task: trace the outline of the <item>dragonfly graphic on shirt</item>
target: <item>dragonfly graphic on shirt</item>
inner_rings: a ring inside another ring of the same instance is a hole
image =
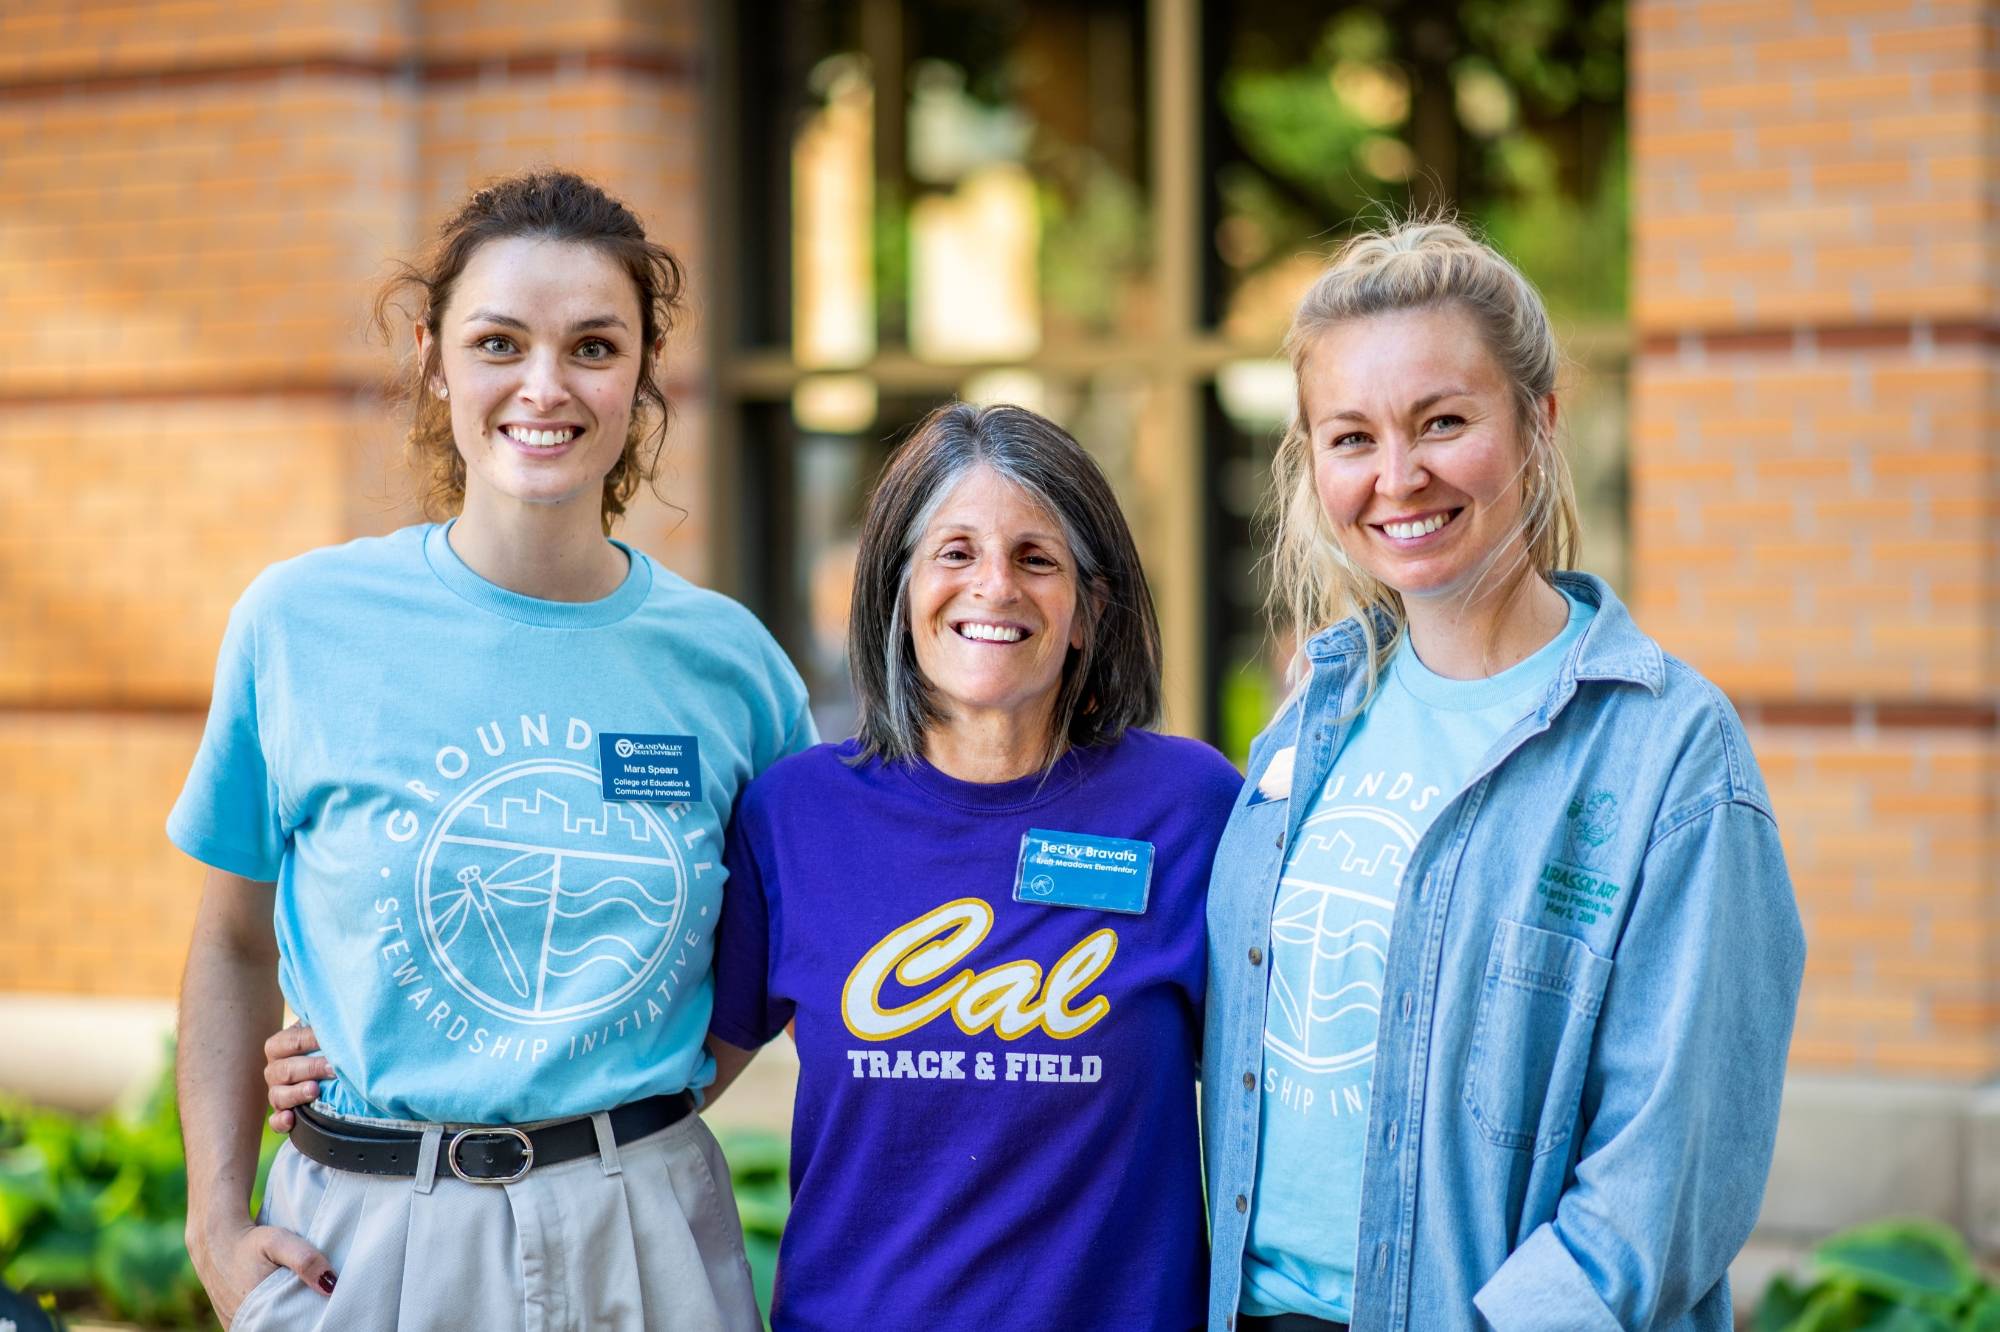
[[[497,1017],[532,1023],[553,1022],[608,1011],[653,982],[689,907],[690,875],[713,871],[719,833],[702,808],[606,800],[598,769],[571,760],[535,758],[496,769],[445,807],[416,859],[416,885],[421,933],[445,976],[460,993]]]
[[[489,871],[477,863],[462,865],[454,876],[459,888],[441,893],[436,897],[437,926],[444,949],[453,952],[467,926],[476,921],[499,972],[516,998],[539,1006],[549,977],[567,977],[594,963],[610,963],[635,976],[644,956],[628,939],[613,933],[599,933],[572,948],[558,947],[553,938],[559,920],[580,918],[615,903],[624,905],[650,928],[665,929],[672,918],[672,904],[652,896],[638,880],[626,874],[612,873],[577,891],[562,885],[565,861],[597,858],[586,853],[568,853],[542,848],[525,848]],[[541,916],[540,938],[531,974],[514,938],[535,921],[522,919],[532,913]],[[552,960],[577,958],[588,952],[589,956],[567,968]],[[582,910],[567,910],[566,902],[590,901]]]

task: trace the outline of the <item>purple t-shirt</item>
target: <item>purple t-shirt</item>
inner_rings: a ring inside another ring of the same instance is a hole
[[[1205,957],[1204,896],[1214,852],[1241,777],[1217,752],[1197,742],[1132,730],[1119,744],[1066,754],[1051,773],[988,786],[954,780],[924,763],[849,767],[854,744],[820,746],[773,765],[740,796],[730,828],[712,1031],[727,1042],[755,1049],[794,1022],[801,1069],[793,1122],[792,1212],[781,1244],[774,1329],[1091,1328],[1190,1329],[1205,1321],[1206,1260],[1195,1101]],[[1030,829],[1151,842],[1154,852],[1149,897],[1142,915],[1021,902],[1013,896],[1023,837]]]

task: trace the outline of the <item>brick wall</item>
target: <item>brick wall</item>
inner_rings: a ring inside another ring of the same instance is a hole
[[[397,423],[379,393],[390,358],[361,334],[371,280],[474,180],[536,162],[563,161],[602,177],[698,266],[697,59],[692,0],[582,0],[559,7],[492,0],[85,3],[32,0],[0,9],[0,393],[10,424],[0,455],[0,837],[0,987],[85,993],[167,994],[179,967],[198,871],[164,844],[159,825],[193,746],[222,620],[242,583],[273,558],[406,520]],[[2000,404],[1993,223],[1995,16],[1981,3],[1845,0],[1782,5],[1645,0],[1632,6],[1637,358],[1633,367],[1634,593],[1641,622],[1724,686],[1745,710],[1778,806],[1812,938],[1795,1064],[1804,1069],[1979,1081],[1999,1072],[1995,704],[2000,682],[1995,456]],[[679,410],[665,489],[687,512],[643,499],[626,535],[699,579],[707,546],[699,338],[684,334],[669,354]]]
[[[1773,793],[1809,931],[1809,965],[1793,1059],[1795,1070],[1977,1083],[2000,1073],[1996,698],[2000,695],[2000,505],[1996,505],[2000,340],[1995,324],[1996,14],[1990,3],[1835,0],[1787,5],[1645,1],[1632,6],[1636,360],[1633,371],[1634,597],[1641,623],[1724,686],[1743,708]]]
[[[1984,1081],[1997,1065],[1992,965],[1997,943],[1989,900],[1997,852],[1991,817],[1996,755],[1990,739],[1969,727],[1760,725],[1753,738],[1781,820],[1791,867],[1804,899],[1811,928],[1806,981],[1793,1047],[1794,1065],[1811,1070],[1941,1076],[1956,1081]]]
[[[699,267],[695,7],[691,0],[576,0],[561,6],[492,0],[183,0],[159,4],[33,0],[0,7],[0,402],[8,421],[0,469],[0,846],[0,990],[168,996],[176,987],[201,871],[165,843],[161,825],[197,741],[217,643],[230,605],[258,568],[311,547],[393,527],[410,518],[398,415],[383,396],[395,365],[363,328],[385,257],[410,253],[470,183],[530,165],[560,163],[591,173],[636,207],[657,235]],[[706,477],[699,335],[685,332],[669,349],[669,389],[679,405],[662,488],[687,514],[650,495],[636,504],[622,535],[699,581],[706,572]]]

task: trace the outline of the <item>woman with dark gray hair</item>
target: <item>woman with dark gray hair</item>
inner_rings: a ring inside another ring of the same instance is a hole
[[[858,736],[780,761],[746,789],[731,824],[710,1043],[723,1085],[765,1043],[790,1027],[801,1061],[791,1166],[795,1205],[782,1242],[774,1328],[987,1327],[1194,1328],[1203,1322],[1206,1260],[1194,1094],[1204,975],[1203,887],[1240,775],[1207,745],[1143,731],[1159,714],[1160,637],[1137,552],[1108,483],[1090,457],[1059,426],[1020,408],[951,404],[923,421],[886,467],[864,521],[850,627],[850,662],[861,704]]]
[[[848,638],[860,710],[858,736],[774,763],[738,796],[728,833],[708,1044],[718,1066],[711,1101],[768,1041],[789,1028],[801,1057],[791,1165],[794,1206],[782,1240],[774,1329],[1075,1327],[1188,1330],[1203,1323],[1207,1261],[1194,1093],[1204,987],[1204,889],[1240,774],[1209,746],[1148,731],[1160,712],[1160,634],[1138,554],[1110,486],[1090,456],[1058,425],[1019,407],[948,404],[922,421],[885,468],[864,518]],[[278,1128],[331,1069],[274,1052],[268,1072]]]

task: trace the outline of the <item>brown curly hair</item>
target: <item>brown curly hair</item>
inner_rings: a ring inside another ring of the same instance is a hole
[[[642,355],[631,422],[622,454],[605,478],[601,518],[607,535],[640,485],[652,480],[671,414],[650,353],[684,308],[685,272],[678,258],[648,237],[635,214],[593,182],[567,170],[541,169],[505,178],[477,190],[441,227],[430,249],[417,264],[399,263],[374,302],[374,324],[386,338],[409,313],[405,298],[417,305],[430,342],[404,389],[414,408],[406,448],[420,482],[422,511],[433,520],[459,512],[464,498],[466,467],[453,439],[448,406],[423,389],[439,377],[439,323],[457,282],[475,251],[488,242],[512,238],[570,242],[591,247],[617,263],[634,282],[640,302]]]

